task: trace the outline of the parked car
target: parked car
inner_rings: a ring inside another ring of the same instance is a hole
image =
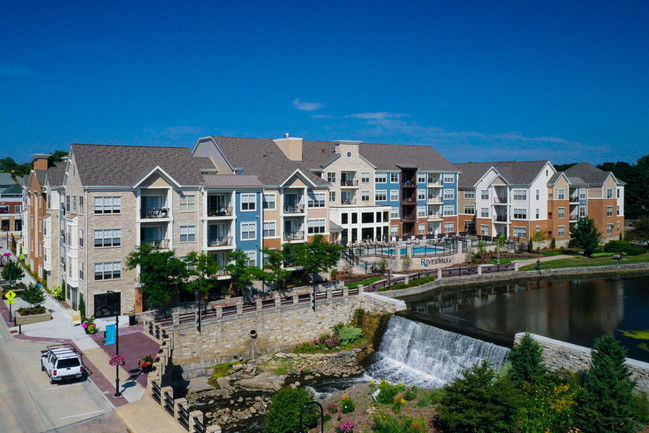
[[[83,367],[81,357],[74,347],[70,345],[61,344],[48,346],[47,349],[42,351],[41,360],[41,370],[47,373],[51,383],[68,379],[78,379],[82,377],[83,373]]]

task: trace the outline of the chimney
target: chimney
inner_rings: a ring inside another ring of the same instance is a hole
[[[48,158],[52,155],[50,154],[36,154],[32,155],[33,162],[33,166],[34,170],[47,170],[48,168]]]
[[[285,155],[289,159],[293,161],[302,161],[303,157],[303,152],[302,145],[303,141],[302,138],[292,137],[289,133],[285,133],[284,138],[273,140],[280,149]]]

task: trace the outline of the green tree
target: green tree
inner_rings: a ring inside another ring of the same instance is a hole
[[[15,169],[18,165],[14,159],[10,157],[0,158],[0,171],[5,172],[10,172]]]
[[[263,268],[267,271],[263,274],[265,282],[269,284],[272,290],[277,290],[282,291],[286,289],[286,282],[292,272],[283,268],[285,254],[283,251],[275,249],[263,248],[262,251],[266,258]]]
[[[29,303],[31,307],[37,306],[45,302],[46,296],[43,290],[35,284],[30,284],[22,293],[21,297],[24,301]]]
[[[441,415],[438,428],[445,433],[502,433],[515,432],[519,402],[513,382],[507,377],[496,379],[496,375],[488,361],[484,361],[480,366],[476,365],[469,369],[463,370],[461,376],[443,388],[443,395],[441,401]]]
[[[68,156],[68,152],[61,150],[55,150],[55,152],[49,156],[48,161],[51,162],[57,162],[62,161],[64,157]]]
[[[644,217],[633,222],[632,229],[626,233],[627,239],[635,241],[644,243],[649,249],[649,217]]]
[[[293,254],[294,264],[303,268],[305,272],[312,276],[314,294],[313,295],[315,300],[316,280],[316,275],[335,267],[340,259],[343,246],[338,245],[327,242],[321,234],[316,234],[311,242],[295,245]],[[315,301],[312,306],[315,310]]]
[[[215,274],[219,271],[219,266],[214,257],[210,254],[202,253],[200,254],[194,251],[189,253],[184,259],[188,269],[188,274],[187,289],[196,293],[199,294],[201,299],[206,298],[210,290],[214,285],[214,281],[210,276]]]
[[[545,367],[543,363],[542,352],[541,346],[533,339],[529,333],[525,333],[518,345],[514,346],[510,352],[509,359],[511,366],[511,375],[514,381],[518,383],[523,383],[536,384],[542,381],[546,373]]]
[[[86,313],[85,302],[83,294],[79,294],[79,302],[78,306],[81,317],[86,317]]]
[[[26,275],[22,267],[16,261],[12,260],[8,260],[7,265],[3,269],[1,274],[3,279],[9,281],[13,283],[21,279]]]
[[[625,363],[626,359],[626,351],[615,339],[612,335],[608,334],[596,340],[591,355],[591,368],[586,377],[584,387],[584,391],[579,399],[579,404],[577,408],[577,417],[579,425],[584,433],[615,432],[625,433],[635,431],[632,419],[631,407],[634,384],[630,378],[630,372]]]
[[[586,217],[580,218],[570,232],[571,236],[570,241],[571,245],[585,249],[584,250],[584,254],[586,257],[590,257],[599,245],[601,235],[595,226],[594,220]]]
[[[637,160],[637,164],[630,164],[626,162],[607,162],[596,166],[602,170],[612,172],[617,179],[626,182],[624,199],[625,203],[625,216],[630,219],[634,219],[649,215],[649,191],[646,187],[649,183],[649,155],[645,155]]]
[[[272,398],[267,410],[265,432],[268,433],[282,433],[297,432],[301,431],[299,423],[300,419],[300,414],[304,406],[311,400],[308,394],[304,388],[295,388],[287,387],[279,390]],[[318,418],[313,406],[311,406],[304,411],[303,418],[303,431],[307,431],[317,426]]]
[[[142,243],[127,256],[126,268],[130,270],[139,266],[140,270],[139,280],[141,285],[142,291],[145,296],[147,308],[154,308],[165,307],[171,299],[172,295],[177,295],[183,286],[183,281],[188,277],[189,273],[185,262],[176,257],[173,251],[160,251],[156,249],[148,243]]]
[[[249,256],[243,251],[239,249],[227,253],[227,258],[229,262],[225,267],[225,271],[231,276],[231,292],[232,296],[239,296],[243,295],[245,291],[251,289],[254,280],[263,278],[262,272],[257,266],[248,266]]]

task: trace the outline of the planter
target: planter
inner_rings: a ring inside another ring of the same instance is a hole
[[[25,316],[20,315],[17,311],[15,314],[15,321],[16,325],[24,325],[42,322],[51,320],[52,318],[51,313],[47,312],[40,314],[36,314]]]

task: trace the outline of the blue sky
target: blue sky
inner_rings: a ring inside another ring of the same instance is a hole
[[[0,157],[10,156],[20,162],[29,160],[32,153],[68,149],[71,142],[115,144],[193,146],[199,136],[216,135],[277,138],[286,133],[312,140],[352,139],[368,142],[432,145],[452,162],[549,159],[554,163],[622,161],[634,162],[649,151],[649,2],[523,1],[502,2],[424,1],[383,2],[355,1],[93,1],[3,1],[0,9]]]

